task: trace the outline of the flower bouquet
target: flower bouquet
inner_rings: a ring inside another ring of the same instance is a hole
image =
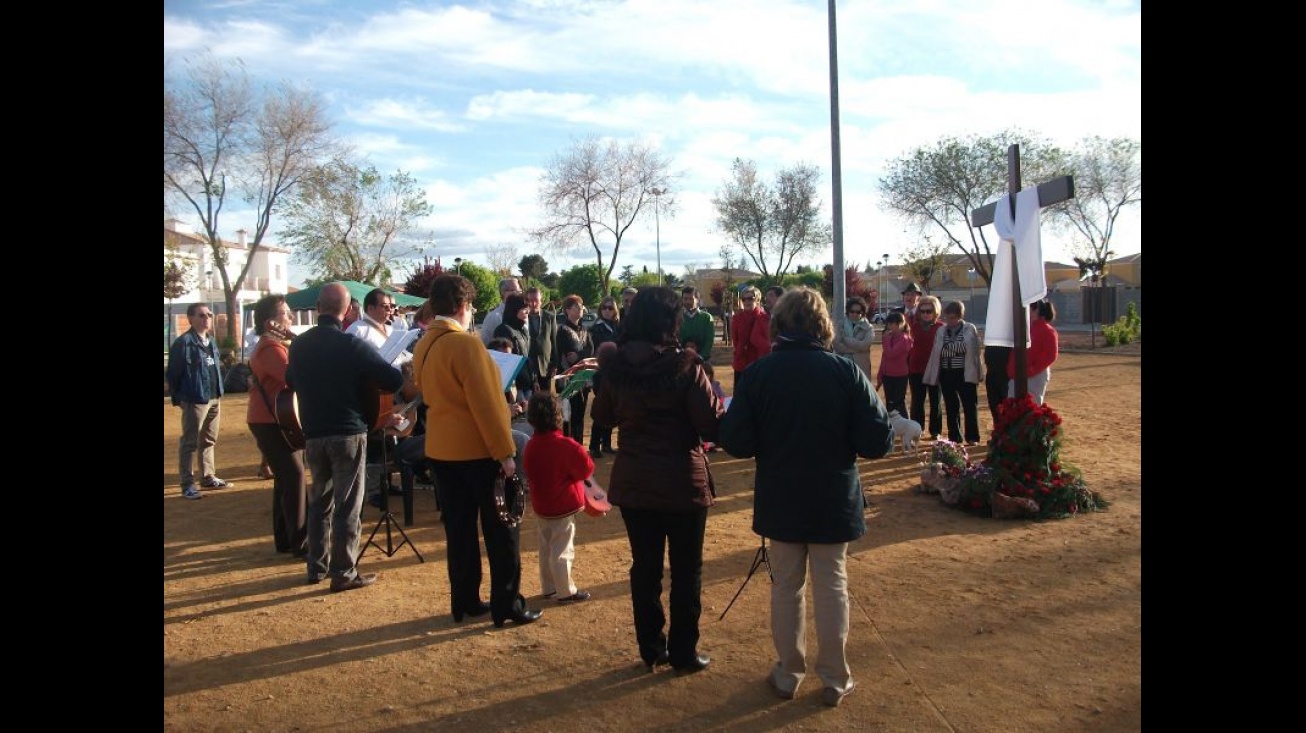
[[[963,445],[945,440],[938,440],[932,446],[927,460],[921,474],[920,491],[924,493],[938,493],[943,501],[951,505],[957,502],[957,491],[960,478],[970,464],[968,454]]]
[[[1100,511],[1107,507],[1106,499],[1088,488],[1078,470],[1063,465],[1059,455],[1062,444],[1062,418],[1047,404],[1037,404],[1031,395],[1009,397],[998,406],[998,417],[989,446],[989,453],[983,465],[968,471],[961,481],[963,497],[962,507],[970,511],[993,514],[995,495],[1002,495],[1003,516],[1067,517],[1083,511]],[[1028,502],[1009,502],[1003,499],[1028,499]]]
[[[1109,504],[1100,494],[1090,491],[1078,471],[1062,464],[1060,457],[1062,442],[1061,418],[1047,404],[1039,405],[1027,394],[1022,398],[1009,398],[1000,403],[987,457],[982,464],[971,466],[962,447],[945,441],[936,442],[929,465],[943,464],[955,483],[955,492],[939,493],[946,503],[985,516],[1010,517],[1065,518],[1083,511],[1101,511]],[[959,459],[964,463],[960,471],[955,467]]]

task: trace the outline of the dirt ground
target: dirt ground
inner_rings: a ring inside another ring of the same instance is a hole
[[[367,548],[359,567],[382,576],[372,588],[338,594],[304,583],[304,564],[274,552],[271,530],[271,481],[255,478],[260,458],[244,421],[248,394],[225,396],[217,459],[219,474],[236,485],[191,502],[180,497],[175,459],[180,416],[164,397],[164,729],[168,731],[655,731],[1095,731],[1141,731],[1141,346],[1087,351],[1089,334],[1063,334],[1063,349],[1046,397],[1067,426],[1064,455],[1113,505],[1105,512],[1043,522],[991,520],[965,514],[913,490],[919,483],[919,457],[898,455],[861,463],[869,532],[850,547],[851,632],[847,649],[858,688],[835,710],[820,704],[820,679],[811,673],[793,701],[778,700],[764,682],[772,660],[766,566],[750,577],[760,541],[751,531],[753,463],[716,452],[711,458],[719,495],[706,529],[701,650],[713,660],[701,675],[647,674],[636,653],[627,585],[629,553],[619,512],[578,519],[575,578],[593,599],[566,607],[540,598],[535,525],[529,511],[522,527],[523,593],[545,615],[535,624],[494,629],[487,617],[454,624],[449,612],[442,529],[431,492],[417,491],[415,525],[405,529],[425,563],[406,545],[389,558],[378,547]],[[732,390],[728,346],[712,358],[728,394]],[[364,539],[377,523],[379,513],[369,506],[364,515]],[[605,481],[613,459],[603,458],[596,473]],[[980,428],[992,428],[985,409]],[[809,629],[809,656],[817,646]]]

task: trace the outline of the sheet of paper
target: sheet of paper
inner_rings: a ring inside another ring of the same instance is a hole
[[[423,332],[419,329],[401,331],[392,331],[390,335],[380,350],[381,356],[394,366],[400,366],[413,358],[412,354],[406,350],[408,345],[421,336]]]
[[[514,354],[491,349],[489,353],[500,370],[501,382],[501,391],[507,391],[525,364],[525,357]]]

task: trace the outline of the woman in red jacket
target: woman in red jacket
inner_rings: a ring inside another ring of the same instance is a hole
[[[1033,397],[1036,404],[1043,404],[1047,385],[1050,380],[1050,367],[1059,356],[1059,336],[1052,324],[1056,316],[1055,309],[1050,301],[1044,299],[1030,304],[1030,321],[1029,326],[1030,344],[1026,353],[1028,381],[1028,393]],[[1015,397],[1015,353],[1013,349],[1007,365],[1008,382],[1008,397]]]
[[[731,335],[734,345],[732,365],[734,373],[734,382],[737,386],[744,370],[758,359],[770,353],[771,348],[769,330],[770,316],[760,305],[760,293],[756,287],[748,286],[740,294],[741,308],[732,316]]]
[[[910,418],[925,428],[925,402],[928,395],[930,412],[928,426],[928,432],[933,441],[942,433],[943,421],[940,400],[940,389],[938,385],[925,385],[923,378],[933,347],[935,335],[943,326],[939,318],[941,307],[938,297],[930,295],[919,298],[915,316],[908,321],[912,344],[908,359],[908,373],[911,392]]]

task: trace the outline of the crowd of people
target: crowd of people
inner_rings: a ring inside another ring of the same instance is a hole
[[[645,287],[602,298],[588,326],[583,298],[568,294],[557,312],[544,309],[542,291],[505,277],[498,284],[500,304],[474,327],[476,287],[461,275],[442,274],[432,282],[426,303],[407,320],[397,318],[393,295],[377,287],[359,303],[341,282],[321,288],[317,325],[294,337],[285,296],[270,294],[255,304],[251,391],[246,420],[273,481],[274,548],[305,563],[308,584],[329,580],[333,593],[368,587],[378,576],[358,572],[360,520],[375,444],[397,433],[393,453],[405,468],[433,483],[445,537],[450,609],[454,623],[488,614],[495,627],[530,624],[543,615],[521,592],[521,539],[518,523],[503,519],[504,485],[525,480],[536,519],[541,599],[566,604],[590,599],[574,577],[576,516],[585,509],[596,460],[612,456],[607,498],[618,508],[630,547],[629,591],[636,652],[650,672],[667,665],[680,675],[704,671],[712,660],[699,649],[704,537],[716,494],[709,454],[718,449],[756,462],[753,530],[770,544],[772,639],[778,657],[765,682],[779,697],[791,700],[806,676],[806,588],[811,584],[818,649],[814,666],[827,705],[836,706],[856,685],[844,652],[848,631],[847,544],[867,532],[858,460],[884,457],[894,444],[888,413],[893,410],[927,427],[930,437],[974,444],[979,441],[978,384],[984,381],[992,411],[1015,386],[1012,348],[984,347],[960,300],[943,304],[911,282],[902,292],[902,305],[887,314],[879,365],[870,364],[875,335],[865,299],[849,297],[838,320],[815,289],[743,287],[728,326],[734,374],[733,397],[727,398],[709,362],[718,335],[696,288]],[[209,308],[200,303],[187,310],[192,327],[172,344],[167,375],[173,404],[181,408],[180,479],[185,498],[231,484],[217,477],[214,455],[223,390]],[[1029,392],[1041,403],[1059,347],[1050,302],[1030,305]],[[295,392],[304,445],[289,442],[274,398],[288,388]],[[414,330],[406,350],[394,359],[381,356],[395,330]],[[415,419],[370,404],[377,394],[420,408]],[[491,351],[520,356],[520,371],[506,379]],[[482,550],[489,561],[489,600],[483,600]],[[669,566],[670,582],[664,605],[663,579]]]

